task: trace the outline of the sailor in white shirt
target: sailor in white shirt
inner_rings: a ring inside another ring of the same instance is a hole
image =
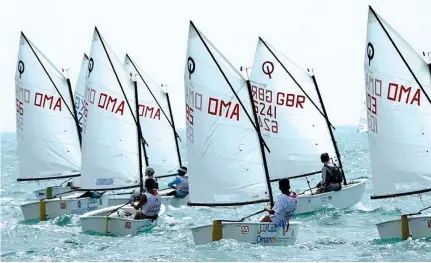
[[[288,225],[290,220],[293,216],[297,206],[296,193],[290,191],[290,182],[288,178],[284,178],[279,181],[279,188],[281,192],[277,199],[273,208],[266,207],[263,209],[271,215],[265,217],[261,222],[273,222],[277,224],[277,226],[284,227]]]

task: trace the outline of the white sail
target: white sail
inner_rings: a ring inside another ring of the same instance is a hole
[[[132,112],[136,111],[134,99],[135,95],[133,85],[121,62],[117,58],[95,28],[89,62],[85,98],[83,129],[82,165],[81,187],[85,189],[103,189],[124,188],[139,185],[138,140],[137,129]],[[122,93],[123,88],[126,98]],[[130,104],[132,111],[128,108]]]
[[[202,42],[194,25],[190,22],[184,79],[186,107],[187,153],[190,194],[189,198],[192,204],[234,204],[267,200],[268,196],[258,137],[256,132],[246,113],[239,103],[224,77],[206,48],[206,44],[249,113],[252,112],[246,81],[229,63],[201,32]]]
[[[84,99],[85,91],[86,77],[88,74],[88,58],[86,54],[85,53],[81,64],[81,66],[79,76],[75,87],[74,96],[74,101],[77,114],[78,121],[81,128],[82,128],[83,115],[84,105]]]
[[[326,151],[338,165],[335,150],[328,128],[313,80],[309,74],[301,69],[279,52],[265,42],[274,54],[274,56],[259,38],[251,75],[253,100],[258,115],[261,132],[271,152],[266,154],[271,179],[277,179],[321,171],[322,164],[319,156]],[[300,84],[305,93],[298,87],[293,78]],[[280,62],[283,64],[292,77],[285,71]],[[307,98],[305,92],[311,99]],[[276,56],[281,61],[277,61]]]
[[[368,130],[367,114],[367,110],[366,101],[364,101],[363,106],[361,109],[361,113],[359,122],[358,127],[358,131],[361,132],[367,132]]]
[[[26,180],[50,178],[59,178],[80,174],[81,154],[78,133],[73,115],[73,105],[66,78],[25,36],[21,33],[17,66],[15,79],[16,83],[16,124],[19,164],[19,180]]]
[[[149,145],[146,150],[149,165],[155,169],[156,175],[163,175],[175,173],[179,166],[179,162],[176,145],[176,138],[173,129],[171,125],[171,121],[166,93],[142,70],[126,55],[124,66],[125,70],[136,78],[138,86],[139,115],[142,132],[144,137]],[[144,80],[144,82],[138,74],[138,70]]]
[[[372,168],[373,191],[375,195],[382,195],[404,193],[431,188],[431,105],[417,83],[376,18],[370,8],[368,16],[367,40],[365,44],[365,56],[364,65],[367,101],[369,150],[371,158]],[[431,77],[428,66],[421,56],[412,49],[380,16],[379,19],[405,59],[416,77],[429,96],[431,95]]]

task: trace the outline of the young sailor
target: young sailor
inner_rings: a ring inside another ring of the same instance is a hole
[[[330,158],[328,153],[322,153],[320,158],[322,163],[323,163],[322,172],[322,181],[317,184],[316,188],[318,188],[315,194],[317,194],[332,191],[337,191],[341,190],[342,186],[341,184],[342,180],[342,177],[341,170],[332,163],[330,163]]]
[[[177,198],[182,198],[186,197],[189,193],[189,185],[188,181],[186,177],[187,169],[187,167],[183,166],[182,166],[177,170],[179,176],[176,177],[172,182],[168,183],[168,187],[172,188],[176,189],[175,190],[165,195],[170,196],[174,195]]]
[[[156,184],[155,180],[151,178],[147,178],[145,181],[145,187],[146,191],[142,195],[139,202],[136,206],[132,203],[132,206],[137,210],[134,217],[135,220],[144,219],[149,219],[156,220],[160,211],[161,207],[161,200],[158,194],[158,190],[156,188]]]
[[[277,226],[284,227],[289,225],[289,221],[293,216],[297,206],[296,193],[290,191],[290,182],[288,178],[284,178],[279,181],[279,188],[281,192],[277,199],[273,208],[266,207],[263,209],[271,215],[265,217],[261,222],[273,222],[277,224]]]
[[[147,166],[145,170],[145,177],[147,178],[151,178],[155,180],[156,184],[156,189],[159,189],[158,182],[157,184],[157,179],[154,177],[155,171],[152,167],[148,166]]]

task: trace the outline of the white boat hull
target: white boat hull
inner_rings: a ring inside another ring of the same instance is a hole
[[[344,209],[352,206],[358,203],[362,198],[364,194],[367,179],[357,179],[345,186],[339,191],[335,191],[327,192],[319,194],[310,194],[310,191],[303,194],[297,196],[297,207],[294,215],[309,213],[317,211],[329,205],[339,209]]]
[[[81,216],[80,217],[83,232],[91,232],[103,234],[117,235],[121,236],[128,235],[133,235],[142,232],[148,231],[157,226],[157,220],[148,220],[150,219],[137,220],[131,219],[136,211],[134,208],[129,205],[124,206],[118,205],[119,206],[109,207],[95,211],[89,212]],[[165,212],[165,206],[161,205],[161,210],[159,214],[159,219]],[[108,220],[107,215],[121,206],[121,208],[115,212],[109,215]],[[125,211],[131,214],[131,216],[124,216]]]
[[[59,197],[65,196],[66,195],[71,194],[72,189],[69,187],[58,186],[54,186],[53,188],[52,186],[52,196]],[[33,192],[38,200],[46,199],[47,195],[47,188],[43,189],[40,189]]]
[[[419,215],[417,216],[409,216],[408,219],[409,231],[410,235],[413,239],[424,238],[431,238],[431,215]],[[381,239],[402,239],[401,226],[401,219],[396,220],[392,220],[383,222],[376,224],[379,234]]]
[[[223,239],[233,239],[242,242],[270,246],[285,246],[294,244],[299,230],[299,223],[295,222],[291,222],[287,232],[281,227],[276,227],[276,224],[263,222],[222,222],[222,233]],[[213,226],[212,224],[210,225],[200,226],[192,229],[193,238],[196,245],[201,245],[213,242],[212,238]]]
[[[43,202],[45,206],[46,219],[49,219],[64,215],[73,214],[82,214],[86,212],[102,208],[108,206],[108,196],[103,196],[100,198],[91,198],[87,197],[83,198],[78,198],[79,194],[76,194],[62,198],[58,198],[41,200],[26,204],[21,205],[22,212],[25,220],[33,220],[40,219],[41,213],[41,208],[43,211],[43,207],[40,202]]]

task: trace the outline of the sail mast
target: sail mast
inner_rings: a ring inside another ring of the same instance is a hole
[[[140,125],[139,114],[139,109],[138,92],[138,88],[137,84],[136,77],[133,77],[133,80],[135,92],[135,104],[136,108],[137,124],[137,132],[138,140],[137,144],[138,148],[138,158],[139,168],[140,188],[140,193],[143,193],[143,181],[142,166],[142,162],[141,141]],[[148,160],[146,155],[145,156],[147,166],[148,164]],[[143,147],[145,153],[145,144]]]
[[[412,70],[402,54],[384,26],[380,19],[376,13],[370,5],[369,7],[370,9],[380,25],[384,31],[386,35],[396,50],[402,60],[417,83],[421,90],[424,94],[430,104],[431,104],[431,99],[428,95],[424,89],[416,76]]]
[[[274,200],[272,190],[271,182],[269,174],[269,171],[266,158],[265,150],[261,139],[262,137],[260,129],[258,127],[257,132],[259,139],[259,143],[264,167],[265,175],[267,186],[269,193],[270,206],[273,207],[274,205]],[[253,97],[251,87],[250,80],[247,80],[247,87],[253,113],[253,116],[256,124],[258,124],[258,119],[256,110],[253,104]]]
[[[347,181],[345,175],[342,165],[341,156],[332,130],[330,126],[329,118],[326,111],[322,97],[315,77],[313,72],[312,79],[315,86],[319,101],[322,107],[322,110],[326,118],[325,118],[327,125],[331,138],[337,157],[340,169],[341,169],[344,185],[347,185]]]

